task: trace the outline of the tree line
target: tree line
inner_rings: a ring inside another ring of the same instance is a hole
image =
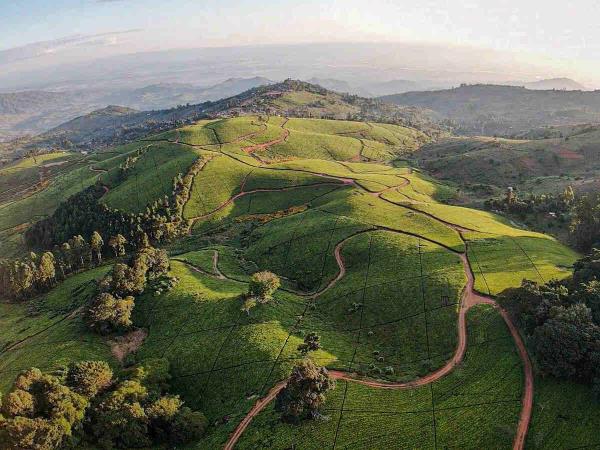
[[[538,365],[541,371],[554,377],[576,381],[590,385],[600,401],[600,250],[594,249],[591,253],[575,263],[573,276],[563,281],[554,280],[544,284],[540,284],[529,280],[523,280],[521,287],[509,289],[500,296],[500,302],[516,320],[527,337]]]
[[[93,231],[87,240],[80,234],[74,236],[59,245],[55,245],[53,250],[43,252],[39,254],[32,252],[25,258],[12,260],[0,260],[0,287],[6,297],[15,300],[21,300],[29,298],[34,295],[46,292],[58,283],[74,273],[100,265],[107,256],[122,257],[128,251],[148,247],[149,238],[143,232],[133,240],[129,241],[121,234],[110,236],[106,242],[98,231]]]
[[[594,247],[600,248],[600,193],[596,192],[577,195],[569,185],[561,194],[549,194],[531,195],[525,199],[520,199],[513,190],[509,189],[503,198],[486,200],[485,205],[488,209],[503,211],[525,218],[528,214],[552,213],[559,222],[568,226],[570,239],[575,247],[581,251],[588,252]]]

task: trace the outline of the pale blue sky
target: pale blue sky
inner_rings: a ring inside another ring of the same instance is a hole
[[[534,61],[538,58],[558,73],[599,80],[600,66],[600,4],[599,0],[563,0],[558,7],[548,0],[305,0],[273,0],[269,1],[231,0],[0,0],[0,51],[38,42],[46,43],[31,49],[4,54],[5,61],[12,61],[22,53],[24,58],[44,56],[58,59],[58,52],[78,58],[144,51],[253,44],[347,41],[431,42],[452,45],[494,49],[513,52],[523,59]],[[90,36],[107,33],[116,33],[135,30],[131,32],[84,39],[86,43],[74,40],[62,44],[52,41],[75,36]]]
[[[546,0],[369,0],[319,1],[181,0],[0,0],[0,27],[2,34],[0,49],[6,49],[34,42],[52,40],[79,34],[93,34],[134,29],[144,29],[137,40],[140,47],[163,48],[237,44],[321,40],[408,40],[444,42],[545,53],[550,56],[574,56],[586,58],[600,58],[600,3],[596,0],[569,0],[560,2],[560,7]]]

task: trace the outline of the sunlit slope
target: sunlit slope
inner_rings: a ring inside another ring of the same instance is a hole
[[[144,212],[148,204],[171,194],[174,177],[187,174],[196,161],[202,163],[191,184],[183,215],[191,228],[168,246],[172,262],[170,274],[180,280],[170,292],[147,292],[135,299],[134,324],[149,333],[143,344],[127,363],[150,357],[167,357],[172,364],[172,390],[192,407],[202,410],[212,424],[206,437],[191,448],[219,448],[258,398],[286,376],[301,355],[297,348],[307,333],[316,332],[321,338],[322,349],[310,355],[317,363],[333,369],[355,372],[367,378],[400,381],[411,381],[445,365],[457,347],[457,316],[466,278],[460,255],[466,251],[475,276],[475,289],[494,295],[526,278],[542,280],[566,276],[577,255],[550,237],[520,229],[494,214],[447,205],[457,191],[408,167],[395,167],[389,161],[418,145],[420,137],[415,130],[389,125],[276,117],[241,117],[206,121],[115,149],[112,153],[91,156],[54,178],[44,190],[5,206],[7,225],[33,222],[38,214],[50,214],[60,200],[97,181],[107,188],[101,201],[110,207],[134,213]],[[364,448],[438,446],[473,448],[510,447],[520,407],[522,369],[518,356],[502,319],[489,307],[478,307],[469,313],[467,355],[463,365],[430,387],[404,391],[374,390],[342,381],[328,399],[325,412],[331,419],[294,428],[279,423],[271,407],[260,414],[239,443],[240,448],[275,447],[321,448],[335,445]],[[0,388],[5,390],[19,370],[33,365],[54,368],[74,360],[103,358],[118,368],[120,363],[110,356],[110,342],[87,332],[79,312],[91,280],[100,278],[108,266],[73,276],[39,300],[41,315],[30,316],[26,305],[1,304],[0,331],[9,330],[1,344]],[[282,277],[282,286],[271,303],[254,308],[248,315],[240,309],[250,275],[258,270],[270,270]],[[588,445],[588,429],[582,426],[570,444]],[[539,429],[547,429],[549,416],[540,415]],[[45,207],[41,213],[30,199],[36,197]],[[121,176],[122,166],[130,158],[127,176]],[[44,194],[54,202],[43,203]]]

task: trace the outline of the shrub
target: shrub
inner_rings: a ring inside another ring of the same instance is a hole
[[[170,436],[169,439],[172,444],[183,444],[200,438],[205,432],[208,423],[206,417],[200,412],[194,411],[187,407],[182,407],[179,412],[174,418],[171,424]]]
[[[271,299],[276,290],[280,287],[280,280],[278,276],[268,271],[253,273],[249,286],[249,296],[258,298],[259,302],[265,302]]]

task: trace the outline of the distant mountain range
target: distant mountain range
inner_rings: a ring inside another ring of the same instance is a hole
[[[381,97],[383,101],[405,106],[413,106],[432,110],[439,116],[441,121],[452,128],[457,134],[499,136],[514,136],[532,129],[544,126],[559,126],[589,123],[600,123],[600,91],[558,90],[536,90],[523,87],[496,85],[463,85],[457,88],[425,92],[411,92]],[[545,84],[565,85],[564,81],[560,83],[548,79]]]
[[[272,84],[271,80],[261,77],[231,78],[211,86],[199,86],[181,83],[163,83],[151,85],[141,88],[122,88],[114,90],[100,89],[91,89],[59,92],[38,90],[9,93],[0,93],[0,141],[27,135],[36,135],[49,130],[69,120],[113,104],[140,110],[159,110],[171,108],[179,105],[194,104],[226,98],[258,86]]]
[[[308,81],[338,92],[345,92],[368,97],[375,97],[417,91],[422,91],[441,90],[456,87],[455,83],[440,81],[419,79],[421,80],[396,79],[383,82],[365,82],[357,84],[342,80],[331,78],[322,78],[314,77],[306,81]],[[531,90],[588,90],[585,86],[569,78],[551,78],[531,82],[517,81],[498,83],[500,85],[524,87]]]

